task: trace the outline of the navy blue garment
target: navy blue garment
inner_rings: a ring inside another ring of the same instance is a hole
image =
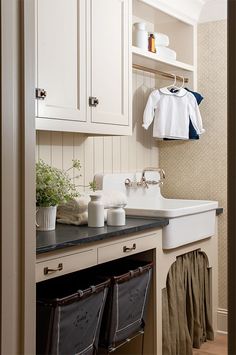
[[[197,101],[198,105],[200,105],[200,104],[204,98],[200,93],[192,91],[189,89],[185,87],[185,91],[186,90],[194,95]]]
[[[199,136],[196,131],[190,119],[189,122],[189,139],[194,140],[198,140],[199,138]],[[194,95],[198,104],[199,105],[204,98],[203,97],[200,93],[192,91],[187,88],[184,88],[188,91]],[[173,88],[169,91],[173,92],[178,91],[174,88]],[[164,138],[164,140],[174,140],[176,139]]]
[[[199,136],[196,131],[190,119],[189,128],[189,139],[193,139],[195,140],[199,139]],[[188,91],[192,93],[195,97],[198,104],[199,106],[202,100],[203,100],[203,96],[200,93],[192,91],[187,88],[184,88]]]

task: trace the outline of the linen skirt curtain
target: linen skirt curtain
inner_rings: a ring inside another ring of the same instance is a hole
[[[192,348],[200,348],[201,344],[207,340],[214,340],[214,335],[211,316],[212,310],[210,288],[211,290],[210,279],[210,269],[208,269],[208,261],[207,256],[202,252],[198,250],[179,256],[171,267],[167,277],[166,287],[163,291],[162,295],[163,315],[162,313],[163,325],[163,355],[192,355]]]

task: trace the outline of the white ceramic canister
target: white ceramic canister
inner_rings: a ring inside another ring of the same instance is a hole
[[[138,23],[134,23],[133,42],[134,46],[136,46],[144,50],[148,50],[148,31],[146,31],[146,23],[142,22]]]
[[[88,204],[88,226],[91,227],[104,227],[104,206],[101,200],[102,195],[98,195],[94,194],[96,195],[90,195],[91,200]]]
[[[122,226],[126,224],[126,220],[125,211],[122,207],[112,207],[114,208],[110,208],[107,213],[107,225],[114,226]]]
[[[48,231],[55,230],[56,224],[56,218],[57,206],[51,206],[49,207],[37,207],[36,214],[36,220],[37,230],[44,231]]]

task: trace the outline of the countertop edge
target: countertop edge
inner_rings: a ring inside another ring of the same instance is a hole
[[[143,223],[145,224],[127,226],[127,228],[125,228],[109,231],[104,231],[96,235],[88,236],[80,238],[73,240],[63,241],[56,244],[50,245],[40,246],[36,248],[36,255],[46,254],[46,253],[68,248],[69,247],[74,247],[87,244],[91,244],[91,243],[126,235],[143,231],[150,229],[159,228],[163,228],[169,224],[169,219],[164,217],[152,218],[154,217],[152,217],[126,216],[130,219],[136,219],[140,220],[149,221],[149,223]],[[223,213],[224,209],[220,207],[216,209],[216,217]]]
[[[75,240],[70,240],[53,245],[48,245],[36,248],[36,256],[44,253],[51,252],[58,250],[64,249],[68,247],[73,247],[86,244],[90,244],[94,242],[98,242],[99,241],[126,235],[143,231],[156,228],[161,228],[169,224],[168,218],[151,219],[149,218],[138,218],[139,220],[143,219],[144,220],[149,220],[150,222],[149,224],[145,224],[137,226],[132,226],[122,229],[115,231],[110,231],[102,233],[97,235],[85,237],[83,238],[79,238]],[[134,218],[136,217],[131,217]]]
[[[219,216],[217,215],[223,214],[224,210],[222,207],[220,207],[216,209],[216,215]]]

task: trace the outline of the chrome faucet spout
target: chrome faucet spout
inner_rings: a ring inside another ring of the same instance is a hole
[[[155,184],[163,185],[163,180],[164,180],[166,175],[165,174],[164,170],[162,168],[148,167],[144,169],[143,169],[142,173],[141,180],[142,185],[148,186],[148,184],[156,185]],[[159,172],[160,176],[160,179],[157,181],[153,180],[153,181],[146,180],[145,173],[148,172],[153,172],[151,171],[155,171]]]

